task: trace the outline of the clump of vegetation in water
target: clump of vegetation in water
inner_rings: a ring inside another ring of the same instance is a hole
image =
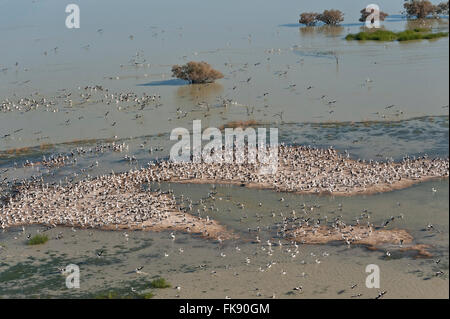
[[[434,5],[429,1],[427,0],[412,0],[404,3],[404,7],[406,11],[407,16],[410,17],[415,17],[419,19],[421,19],[425,18],[429,15],[435,11]]]
[[[27,244],[30,245],[38,245],[46,243],[49,239],[47,235],[45,235],[37,234],[28,240]]]
[[[163,288],[170,288],[171,286],[171,284],[167,282],[164,278],[160,278],[153,280],[151,283],[151,287],[154,288],[162,289]]]
[[[367,18],[370,14],[374,12],[374,10],[373,8],[371,12],[367,12],[365,8],[360,11],[361,15],[360,19],[358,20],[361,22],[365,22]],[[379,20],[383,22],[388,15],[387,13],[380,11],[379,14]],[[374,23],[374,17],[371,21],[371,23]]]
[[[326,10],[321,14],[317,15],[317,20],[322,22],[328,25],[338,25],[341,23],[340,22],[344,21],[344,15],[340,10],[336,10],[332,9],[330,10]]]
[[[139,294],[138,296],[142,299],[150,299],[154,297],[156,295],[151,292],[146,292],[148,293]]]
[[[308,26],[312,26],[316,25],[316,23],[320,21],[327,25],[338,25],[341,23],[340,22],[344,21],[343,13],[341,11],[332,9],[333,10],[326,10],[321,13],[322,14],[311,12],[307,12],[300,14],[300,18],[299,23],[304,24]]]
[[[448,15],[449,13],[449,1],[445,2],[442,2],[435,6],[435,14],[440,15]]]
[[[416,28],[416,29],[399,32],[395,32],[386,30],[380,30],[365,32],[361,32],[354,34],[349,34],[346,36],[346,40],[350,40],[367,41],[367,40],[374,41],[405,41],[427,39],[429,40],[448,36],[448,32],[431,33],[429,29],[420,28]]]
[[[220,72],[212,68],[208,63],[204,62],[197,62],[191,61],[186,64],[181,66],[175,64],[172,68],[172,72],[174,77],[194,83],[211,83],[218,79],[223,78],[223,74]]]
[[[399,33],[397,41],[403,41],[416,40],[427,39],[429,40],[438,38],[442,37],[446,37],[448,36],[448,32],[440,32],[436,33],[426,32],[425,33],[420,31],[420,29],[417,31],[415,28],[414,30],[410,30],[404,31]]]
[[[310,12],[307,12],[300,14],[299,24],[304,24],[308,26],[313,26],[315,25],[317,21],[317,17],[319,16],[319,13]]]
[[[403,4],[406,11],[406,15],[410,18],[411,17],[415,17],[418,19],[422,19],[426,18],[431,15],[431,16],[436,17],[437,15],[448,14],[449,12],[449,2],[442,2],[437,5],[433,5],[430,1],[426,0],[409,0]]]

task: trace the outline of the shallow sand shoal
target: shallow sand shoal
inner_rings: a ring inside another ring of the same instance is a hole
[[[5,206],[0,209],[0,227],[4,228],[35,224],[39,224],[51,226],[73,226],[83,228],[92,228],[108,230],[122,230],[177,231],[189,233],[210,239],[230,239],[238,236],[216,221],[194,216],[181,210],[171,195],[158,192],[151,192],[142,187],[142,180],[129,178],[128,173],[115,175],[110,175],[63,186],[52,186],[37,184],[30,184],[20,187],[17,194],[9,199]]]
[[[280,192],[290,192],[301,195],[312,195],[327,196],[325,195],[341,196],[370,195],[404,189],[419,183],[444,179],[448,177],[433,177],[424,177],[416,179],[407,179],[391,184],[378,184],[367,187],[359,188],[355,188],[351,191],[341,191],[331,192],[328,190],[324,190],[320,191],[316,189],[312,190],[296,190],[298,191],[280,189],[275,186],[268,183],[258,183],[234,180],[202,179],[187,179],[171,178],[168,182],[184,184],[226,184],[250,188],[253,189],[261,189],[274,190]]]
[[[312,226],[308,225],[295,227],[287,232],[288,237],[298,242],[305,244],[324,244],[338,241],[342,241],[349,245],[351,244],[362,245],[374,250],[382,247],[388,245],[401,251],[416,251],[419,257],[431,257],[432,255],[428,251],[429,246],[421,244],[414,244],[414,239],[406,230],[400,229],[388,229],[380,228],[376,229],[371,226],[351,225],[333,227],[329,226],[321,225]]]
[[[149,180],[182,183],[213,183],[238,185],[251,188],[270,189],[282,192],[291,192],[299,194],[333,195],[340,196],[365,195],[403,189],[418,183],[445,178],[449,177],[449,159],[431,159],[427,157],[415,158],[406,158],[400,162],[380,162],[355,160],[339,153],[333,149],[321,149],[299,146],[280,146],[277,161],[278,165],[262,166],[256,163],[248,163],[244,161],[240,163],[208,163],[202,162],[198,163],[188,162],[175,163],[170,161],[162,161],[150,164],[145,170]]]

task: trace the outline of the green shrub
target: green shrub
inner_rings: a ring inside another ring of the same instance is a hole
[[[365,32],[361,32],[354,34],[348,34],[345,39],[349,40],[368,41],[366,40],[375,41],[405,41],[427,39],[429,40],[448,36],[447,32],[430,33],[430,29],[422,28],[416,28],[416,29],[399,32],[395,32],[386,30],[380,30]]]
[[[349,34],[346,36],[346,40],[353,40],[364,41],[368,40],[379,41],[393,41],[397,39],[397,36],[395,32],[383,30],[375,30],[377,31],[369,32],[361,32],[354,34]]]
[[[446,37],[450,34],[447,32],[440,32],[436,33],[430,33],[423,36],[423,39],[429,39],[427,40],[434,39],[442,37]]]
[[[431,32],[431,28],[427,27],[423,28],[414,28],[413,31],[416,32]]]
[[[148,293],[145,293],[138,295],[139,298],[144,299],[150,299],[154,297],[156,295],[151,292],[146,292]]]
[[[46,243],[49,239],[47,235],[45,235],[37,234],[28,240],[27,244],[30,245],[38,245]]]
[[[169,288],[171,287],[170,283],[169,283],[163,278],[159,278],[154,280],[151,282],[151,287],[154,288]]]

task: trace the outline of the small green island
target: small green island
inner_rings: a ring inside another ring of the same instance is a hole
[[[402,31],[400,32],[395,32],[387,30],[365,31],[354,34],[348,34],[345,38],[346,40],[369,41],[406,41],[428,39],[428,40],[435,39],[448,36],[448,32],[438,32],[434,33],[428,28],[414,28],[416,29]]]

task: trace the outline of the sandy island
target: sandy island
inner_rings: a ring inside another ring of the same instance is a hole
[[[215,221],[194,216],[181,210],[172,195],[149,191],[145,186],[152,182],[207,183],[226,183],[256,188],[262,188],[301,194],[322,194],[343,195],[370,194],[404,188],[416,183],[439,178],[448,178],[449,170],[449,159],[406,158],[401,162],[374,162],[356,161],[331,149],[318,149],[300,146],[279,146],[278,167],[277,172],[267,173],[258,164],[180,163],[165,161],[150,163],[147,168],[116,174],[105,175],[63,185],[50,185],[37,182],[24,182],[17,190],[17,194],[7,199],[0,212],[0,228],[33,224],[74,226],[84,228],[93,228],[110,230],[123,229],[160,231],[164,230],[181,231],[199,235],[205,238],[220,239],[238,238],[235,234]],[[340,240],[374,247],[386,243],[401,245],[409,245],[413,239],[405,230],[368,229],[361,226],[346,226],[340,230],[326,226],[310,227],[294,231],[290,236],[302,242],[314,244]],[[421,254],[426,255],[425,249],[417,249]]]
[[[108,175],[62,186],[52,186],[34,183],[20,186],[15,196],[9,198],[0,210],[0,227],[3,228],[34,224],[39,224],[51,226],[73,226],[83,228],[93,228],[107,230],[118,230],[179,231],[189,233],[210,239],[228,239],[237,237],[233,232],[227,229],[216,221],[197,217],[184,212],[177,206],[176,202],[170,194],[148,191],[143,186],[143,180],[130,173],[124,173],[116,175]]]
[[[399,162],[384,162],[355,160],[346,155],[340,154],[332,148],[322,149],[300,146],[280,146],[279,149],[277,170],[273,173],[267,173],[267,167],[246,163],[239,164],[233,163],[176,163],[169,161],[163,161],[151,164],[147,169],[151,181],[167,181],[179,183],[210,183],[239,185],[251,188],[270,189],[282,192],[293,192],[299,194],[311,194],[345,196],[380,193],[395,190],[403,189],[418,183],[437,179],[448,178],[449,174],[449,159],[430,159],[426,157],[414,158],[406,158]]]
[[[413,243],[413,238],[406,230],[400,229],[393,229],[375,228],[371,226],[353,225],[337,225],[333,227],[330,226],[318,225],[313,226],[309,225],[303,225],[287,231],[287,237],[304,244],[324,244],[338,241],[342,241],[349,245],[353,244],[366,246],[370,249],[375,250],[389,245],[393,248],[402,251],[416,251],[418,257],[430,257],[433,255],[427,250],[430,246],[426,245]]]

